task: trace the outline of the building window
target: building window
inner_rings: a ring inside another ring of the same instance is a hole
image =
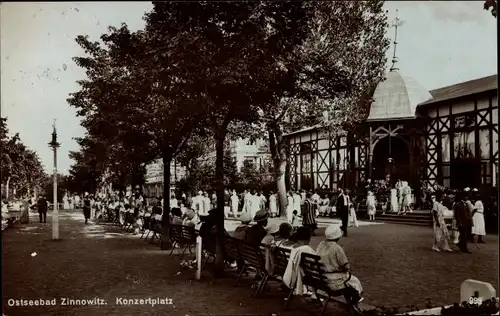
[[[256,144],[256,141],[251,139],[247,139],[249,140],[246,140],[246,145],[251,145],[249,146],[254,145]]]
[[[471,132],[466,132],[458,133],[454,135],[454,155],[455,159],[466,159],[475,157],[475,142],[474,131],[469,131]]]

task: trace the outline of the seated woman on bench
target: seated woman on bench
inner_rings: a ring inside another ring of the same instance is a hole
[[[355,305],[363,300],[362,295],[363,289],[358,278],[352,275],[349,276],[350,267],[345,253],[341,246],[337,243],[343,234],[340,226],[332,224],[327,227],[325,231],[325,235],[326,239],[319,244],[316,250],[316,254],[321,257],[321,261],[324,265],[326,270],[325,275],[329,281],[328,286],[334,291],[350,288],[352,292],[350,296],[354,305]]]
[[[194,211],[190,209],[187,209],[184,214],[183,216],[183,220],[182,225],[190,227],[196,227],[196,223],[199,221],[196,219],[196,215]]]
[[[181,225],[183,224],[182,219],[182,212],[180,208],[179,207],[175,207],[171,209],[170,223],[173,225]]]
[[[300,226],[294,235],[290,237],[290,241],[296,242],[292,247],[287,267],[283,276],[283,283],[290,289],[295,288],[294,295],[302,295],[308,293],[307,288],[303,285],[302,280],[303,271],[300,265],[302,253],[316,254],[313,248],[310,247],[309,244],[311,237],[311,231],[308,227]]]

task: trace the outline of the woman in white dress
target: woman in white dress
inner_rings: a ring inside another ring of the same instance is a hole
[[[272,191],[271,194],[269,198],[269,205],[271,216],[272,217],[277,217],[278,215],[277,204],[276,193],[275,195]]]
[[[329,208],[330,201],[328,197],[329,196],[325,194],[324,198],[319,200],[319,215],[322,216],[327,216],[329,213]]]
[[[407,181],[403,181],[402,194],[402,198],[403,214],[407,213],[408,212],[412,213],[411,204],[411,189],[409,186]]]
[[[63,209],[65,210],[69,210],[70,208],[70,206],[68,196],[66,193],[63,198]]]
[[[485,230],[484,211],[484,206],[482,202],[477,189],[474,189],[473,192],[474,192],[472,197],[475,201],[473,208],[472,217],[473,224],[472,231],[472,238],[474,238],[474,234],[478,236],[477,241],[479,243],[484,243],[483,238],[486,234]]]
[[[290,223],[292,223],[293,217],[294,204],[294,200],[293,195],[291,191],[289,191],[287,197],[287,205],[286,209],[287,221]]]
[[[376,208],[376,201],[373,192],[369,191],[368,192],[366,203],[368,213],[370,220],[371,221],[375,220]]]
[[[399,213],[398,194],[398,190],[394,188],[392,190],[391,188],[390,203],[390,210],[391,212],[401,214]]]
[[[231,198],[231,209],[234,217],[237,218],[238,214],[239,199],[237,194],[235,190],[234,189]]]

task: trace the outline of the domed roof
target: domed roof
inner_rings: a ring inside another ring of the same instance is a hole
[[[369,117],[367,121],[387,120],[410,119],[415,118],[415,112],[417,105],[426,101],[432,99],[432,95],[422,86],[412,78],[402,75],[396,70],[391,70],[388,74],[386,80],[378,84],[375,90],[373,97],[374,101],[371,105]]]

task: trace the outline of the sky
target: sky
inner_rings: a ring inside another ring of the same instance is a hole
[[[1,56],[1,117],[8,117],[8,126],[11,134],[18,133],[25,144],[37,152],[47,172],[52,172],[53,165],[51,149],[47,145],[51,137],[53,123],[55,118],[60,146],[58,153],[58,171],[67,174],[73,162],[68,155],[70,151],[79,150],[74,138],[85,134],[75,110],[65,102],[70,93],[78,91],[77,80],[85,79],[85,73],[71,59],[75,56],[83,56],[83,51],[74,40],[78,35],[89,35],[91,40],[96,40],[107,31],[108,26],[119,26],[124,21],[133,31],[144,27],[143,15],[152,8],[151,2],[55,2],[37,3],[22,2],[14,3],[4,2],[0,4]],[[398,15],[405,23],[398,29],[397,52],[399,69],[402,74],[412,77],[429,90],[497,73],[497,22],[490,13],[483,10],[483,1],[388,1],[385,5],[391,21]],[[393,45],[387,53],[389,68]],[[393,39],[394,29],[388,29],[388,37]]]

